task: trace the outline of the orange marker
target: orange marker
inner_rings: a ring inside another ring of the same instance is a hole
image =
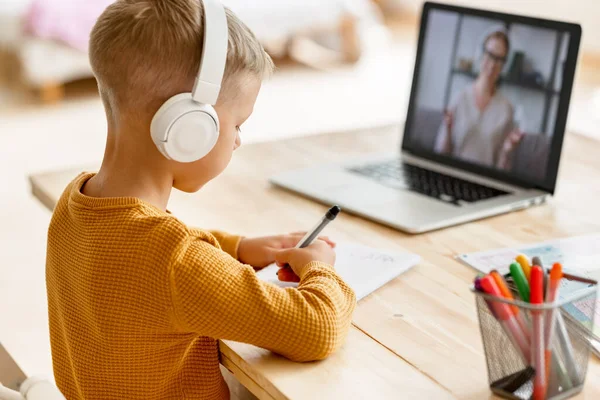
[[[549,382],[552,358],[552,344],[554,332],[556,324],[557,311],[553,309],[546,312],[545,331],[544,339],[545,345],[546,378],[546,382]],[[560,283],[563,276],[562,267],[561,263],[555,263],[551,269],[549,281],[546,290],[545,299],[546,303],[553,303],[557,300]],[[561,384],[565,390],[571,388],[572,384],[570,378],[567,374],[562,365],[558,363],[553,364],[559,368],[559,373],[562,380]]]
[[[508,300],[515,301],[514,297],[502,275],[498,271],[494,270],[489,273],[494,279],[504,298]],[[519,313],[519,309],[516,305],[512,305],[511,307],[521,327],[527,338],[530,339],[530,335],[529,328],[526,322],[523,318],[523,315]]]
[[[520,264],[526,277],[528,281],[530,281],[531,273],[531,264],[527,256],[521,254],[517,256],[515,260]]]
[[[494,270],[492,270],[489,274],[493,277],[501,292],[504,297],[509,300],[514,300],[514,298],[507,285],[504,279],[498,271]],[[518,313],[518,307],[516,306],[510,306],[514,309],[515,314]]]

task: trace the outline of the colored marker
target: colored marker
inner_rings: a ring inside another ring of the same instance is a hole
[[[528,280],[520,264],[515,262],[511,264],[509,268],[512,277],[517,287],[521,300],[525,302],[529,302],[530,292]]]
[[[514,345],[520,352],[526,365],[528,364],[531,356],[530,350],[529,341],[525,334],[522,330],[516,318],[512,309],[508,304],[496,301],[491,301],[491,306],[494,311],[493,312],[503,328],[508,337]],[[482,287],[487,294],[500,298],[503,298],[502,293],[496,282],[492,276],[489,275],[482,278],[480,282]]]
[[[494,279],[502,294],[505,299],[509,300],[514,301],[514,298],[506,282],[502,276],[498,271],[494,270],[489,273]],[[529,328],[526,322],[523,317],[522,313],[519,313],[519,309],[517,305],[513,305],[509,307],[511,307],[515,316],[527,338],[530,339],[530,335]]]
[[[483,292],[483,289],[481,285],[481,277],[479,276],[475,278],[474,282],[474,286],[475,290],[480,291],[478,292]]]
[[[544,321],[542,315],[542,311],[536,310],[531,311],[533,323],[532,349],[533,363],[535,371],[534,383],[533,400],[541,400],[545,399],[546,386],[546,372],[545,363],[544,340]],[[543,272],[540,266],[536,265],[531,268],[531,304],[540,305],[544,302],[543,289]]]
[[[545,270],[541,260],[540,257],[536,256],[532,258],[532,266],[536,265],[541,267],[542,268],[543,276],[543,293],[547,293],[548,281],[548,274],[546,270]]]
[[[562,389],[566,390],[572,387],[572,384],[570,378],[567,373],[564,366],[557,357],[552,355],[552,344],[554,332],[556,324],[556,309],[552,309],[546,312],[545,341],[546,382],[549,382],[551,371],[551,365],[557,366],[561,381]],[[546,289],[546,293],[545,297],[546,303],[554,303],[558,296],[558,292],[562,276],[562,265],[556,262],[551,269],[549,281]]]
[[[530,280],[531,266],[531,265],[526,255],[521,254],[516,257],[516,262],[520,265],[528,281]]]
[[[574,352],[564,320],[561,313],[557,312],[555,317],[557,326],[557,333],[559,341],[565,361],[565,367],[568,373],[573,386],[575,386],[581,383],[578,370],[577,363],[574,357]]]
[[[485,293],[485,292],[481,284],[481,279],[486,275],[480,274],[475,278],[474,283],[474,288],[479,292]],[[492,304],[489,300],[485,299],[485,301],[490,311],[495,318],[498,319],[497,314],[496,316],[495,310]]]
[[[554,317],[556,325],[556,332],[565,362],[565,368],[572,385],[573,386],[580,384],[580,379],[577,365],[578,365],[574,357],[574,350],[561,312],[555,312]],[[560,267],[560,275],[562,279],[562,267],[558,263],[553,266],[555,280],[559,273],[559,265]],[[555,299],[558,298],[558,294],[555,294]],[[560,287],[559,283],[556,290]],[[551,280],[552,278],[552,271],[551,273]]]
[[[545,341],[546,376],[548,381],[550,374],[550,362],[552,355],[552,348],[551,344],[552,340],[552,333],[555,327],[554,310],[550,310],[546,312],[546,322],[544,339]],[[562,274],[562,266],[557,263],[552,266],[550,279],[545,289],[545,302],[549,304],[554,303]]]

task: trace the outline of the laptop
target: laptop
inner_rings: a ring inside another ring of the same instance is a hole
[[[370,155],[341,164],[328,164],[280,173],[269,180],[273,184],[326,204],[338,204],[346,211],[409,233],[421,233],[541,204],[554,194],[581,36],[581,27],[575,24],[427,2],[423,8],[410,99],[399,151],[389,154]]]

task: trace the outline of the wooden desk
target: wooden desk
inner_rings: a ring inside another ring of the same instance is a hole
[[[259,397],[268,399],[357,398],[382,399],[413,398],[442,399],[446,398],[469,399],[491,398],[473,297],[468,288],[477,272],[453,260],[456,254],[599,231],[600,221],[596,201],[600,192],[600,159],[600,143],[578,136],[567,135],[558,195],[548,204],[531,209],[426,234],[411,236],[345,213],[328,228],[328,234],[336,239],[357,241],[374,247],[415,252],[423,257],[422,263],[361,301],[357,308],[348,340],[342,350],[322,363],[294,364],[257,347],[226,341],[221,342],[223,363],[247,387]],[[266,179],[275,172],[319,163],[350,159],[355,155],[385,151],[398,146],[398,127],[380,130],[325,135],[245,146],[238,150],[225,173],[195,195],[173,192],[169,210],[190,225],[221,229],[245,235],[262,235],[301,230],[324,213],[326,207],[269,185]],[[31,177],[32,191],[51,210],[65,186],[82,170],[95,170],[91,168],[39,174]],[[600,397],[600,361],[592,357],[583,398]]]

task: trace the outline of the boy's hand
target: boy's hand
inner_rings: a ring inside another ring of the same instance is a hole
[[[251,238],[245,238],[240,241],[238,249],[238,258],[240,262],[247,264],[259,269],[268,266],[276,261],[276,253],[281,250],[294,248],[307,232],[296,232],[291,234],[274,236]],[[336,244],[327,237],[320,237],[318,238],[328,244],[332,249]]]
[[[277,264],[280,268],[278,275],[279,280],[291,282],[299,282],[304,273],[305,268],[310,262],[317,261],[325,263],[333,266],[335,262],[336,256],[332,247],[326,242],[322,240],[315,240],[310,246],[300,249],[292,248],[278,251],[275,256]],[[288,265],[292,268],[283,268]]]

